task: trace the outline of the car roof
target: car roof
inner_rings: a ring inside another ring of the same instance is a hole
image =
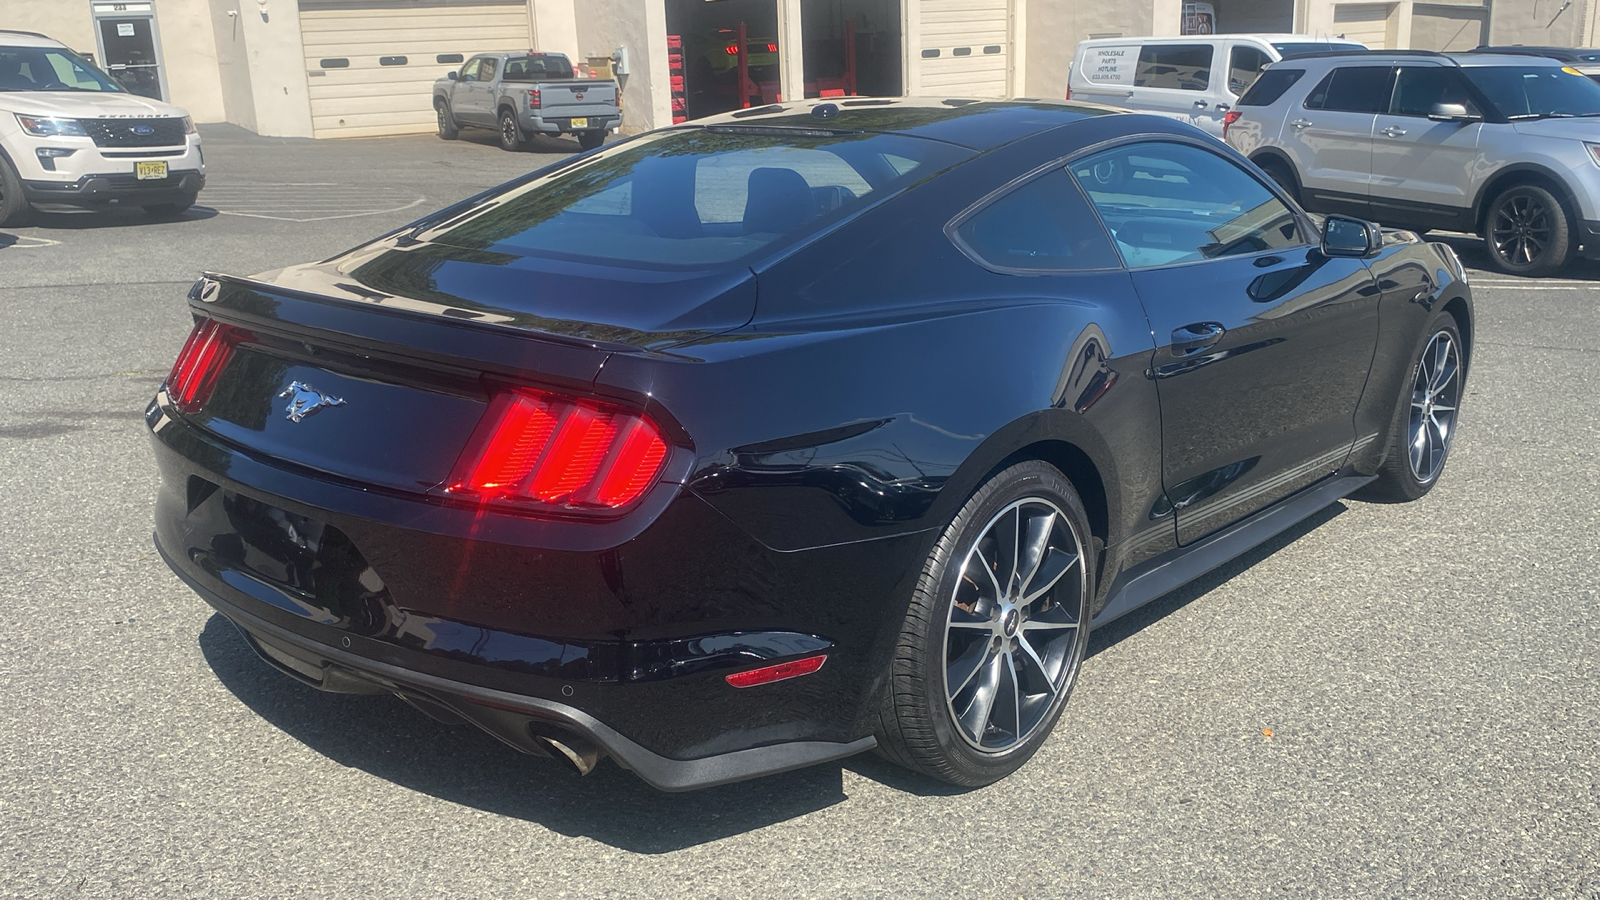
[[[1122,110],[1081,102],[1023,99],[1005,101],[962,98],[898,97],[892,98],[847,97],[772,104],[699,119],[680,127],[731,125],[893,133],[942,141],[982,152],[1041,131],[1098,115],[1121,114]],[[833,107],[820,115],[814,111],[824,107]]]
[[[1451,56],[1460,66],[1467,67],[1499,66],[1510,65],[1526,67],[1532,65],[1539,66],[1562,67],[1562,62],[1553,58],[1532,54],[1483,52],[1474,51]]]
[[[7,29],[0,29],[0,44],[9,46],[65,48],[64,44],[40,33]]]
[[[1352,39],[1289,33],[1220,33],[1207,35],[1165,36],[1140,36],[1086,39],[1079,44],[1091,46],[1134,44],[1147,44],[1200,43],[1228,39],[1256,39],[1272,43],[1304,43],[1361,46],[1359,42]]]
[[[1528,55],[1543,56],[1570,61],[1600,61],[1600,49],[1590,48],[1578,48],[1542,45],[1485,45],[1466,52],[1476,54]]]

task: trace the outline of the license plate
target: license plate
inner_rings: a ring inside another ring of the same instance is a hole
[[[135,162],[135,172],[137,180],[160,180],[168,177],[168,163],[164,161],[153,161],[149,162]]]
[[[582,129],[588,127],[588,119],[585,117],[577,117],[570,120],[570,126],[575,129]]]

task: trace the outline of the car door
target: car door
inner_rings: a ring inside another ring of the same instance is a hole
[[[482,104],[478,90],[478,75],[482,61],[482,57],[474,57],[462,66],[458,77],[451,89],[451,111],[457,123],[462,124],[482,125]]]
[[[1479,162],[1478,142],[1483,127],[1481,121],[1432,121],[1427,116],[1436,103],[1461,104],[1470,115],[1482,115],[1457,67],[1422,63],[1399,66],[1387,111],[1376,118],[1373,136],[1371,196],[1372,217],[1381,221],[1412,225],[1472,227],[1462,220],[1470,211],[1474,199],[1469,190],[1479,182],[1474,174]]]
[[[1074,161],[1070,166],[1110,233],[1133,279],[1158,345],[1147,374],[1156,384],[1162,416],[1162,476],[1169,506],[1152,510],[1152,515],[1175,515],[1179,543],[1189,543],[1261,509],[1339,469],[1355,441],[1354,416],[1371,363],[1377,336],[1378,288],[1362,260],[1324,257],[1308,232],[1308,221],[1264,182],[1223,153],[1195,142],[1150,139],[1123,144]]]
[[[1280,145],[1293,162],[1307,207],[1319,211],[1337,211],[1366,216],[1370,194],[1373,127],[1379,112],[1387,108],[1393,66],[1352,65],[1336,67],[1312,88],[1298,108],[1291,107],[1280,137]]]
[[[1181,44],[1153,43],[1141,46],[1135,69],[1133,95],[1128,104],[1131,108],[1163,114],[1188,122],[1220,138],[1222,133],[1222,117],[1226,110],[1218,112],[1213,91],[1214,83],[1223,77],[1220,72],[1213,74],[1214,64],[1218,62],[1216,42],[1197,42]]]

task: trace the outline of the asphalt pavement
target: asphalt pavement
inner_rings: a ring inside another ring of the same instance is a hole
[[[141,414],[187,334],[186,289],[203,269],[247,274],[324,256],[577,149],[571,140],[541,139],[532,153],[504,154],[488,135],[452,143],[421,137],[318,142],[266,139],[221,126],[203,128],[211,183],[182,221],[152,222],[135,213],[57,214],[0,234],[0,835],[0,897],[277,898],[904,896],[1009,897],[1600,897],[1600,449],[1600,266],[1535,281],[1475,272],[1479,332],[1457,442],[1439,487],[1413,505],[1339,504],[1258,551],[1097,633],[1068,711],[1040,755],[1012,778],[978,791],[944,789],[869,757],[687,795],[659,794],[609,762],[583,780],[470,729],[440,726],[393,699],[319,694],[272,671],[159,561],[149,538],[156,477]],[[1484,265],[1471,240],[1459,239],[1469,265]]]

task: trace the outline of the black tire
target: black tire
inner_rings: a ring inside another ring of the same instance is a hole
[[[1289,166],[1280,160],[1270,158],[1260,162],[1259,167],[1298,205],[1304,207],[1304,203],[1300,194],[1297,180]]]
[[[934,546],[912,597],[880,705],[877,734],[880,754],[899,765],[952,784],[975,787],[995,782],[1021,767],[1046,740],[1069,695],[1088,642],[1088,604],[1094,590],[1094,574],[1087,553],[1092,544],[1087,516],[1076,491],[1060,471],[1041,461],[1027,461],[1007,468],[986,482],[967,502]],[[1023,535],[1011,544],[1024,549],[1005,554],[1004,534]],[[972,578],[972,570],[990,576],[1011,569],[1002,577]],[[951,692],[948,681],[970,671]],[[982,695],[992,684],[986,708]]]
[[[20,178],[7,159],[0,157],[0,227],[22,225],[32,210],[30,203],[24,198]]]
[[[498,141],[500,148],[512,153],[521,150],[525,143],[525,138],[516,117],[515,113],[509,109],[502,109],[499,118],[499,137]]]
[[[196,201],[196,197],[190,197],[178,202],[146,205],[142,209],[149,215],[162,218],[171,218],[180,216],[192,207]]]
[[[459,135],[460,130],[454,119],[447,102],[441,100],[435,103],[438,135],[442,140],[455,140]]]
[[[606,136],[604,131],[590,131],[578,133],[578,141],[581,149],[586,151],[594,149],[602,145]]]
[[[1439,481],[1459,423],[1459,410],[1464,394],[1466,352],[1456,321],[1448,312],[1440,312],[1433,318],[1413,356],[1392,418],[1385,457],[1377,478],[1357,495],[1359,499],[1377,502],[1408,502],[1422,497]]]
[[[1483,237],[1490,260],[1503,272],[1526,277],[1536,277],[1554,274],[1563,268],[1576,250],[1576,241],[1569,214],[1561,200],[1545,188],[1532,184],[1511,186],[1496,196],[1485,210]]]

